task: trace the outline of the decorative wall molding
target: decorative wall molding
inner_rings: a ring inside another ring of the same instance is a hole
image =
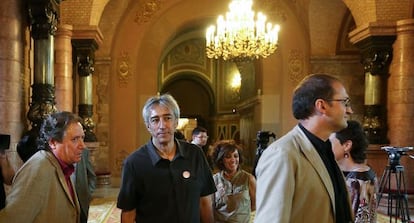
[[[161,7],[161,1],[159,0],[150,0],[142,3],[142,4],[137,11],[135,17],[134,22],[136,22],[138,24],[142,24],[148,22],[151,18]]]
[[[307,75],[305,74],[304,73],[304,53],[297,49],[291,49],[289,53],[288,59],[289,79],[295,85]]]
[[[130,76],[130,60],[129,53],[125,51],[124,50],[121,54],[118,67],[118,75],[119,87],[123,88],[127,87]]]
[[[162,63],[161,76],[161,85],[163,84],[171,78],[176,74],[188,72],[194,73],[199,75],[210,83],[212,83],[213,79],[213,74],[214,70],[212,61],[206,57],[205,50],[205,45],[204,40],[200,38],[201,39],[193,39],[183,42],[179,44],[173,48],[171,50],[165,58]]]

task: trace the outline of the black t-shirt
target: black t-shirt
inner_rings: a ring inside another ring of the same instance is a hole
[[[177,153],[174,159],[171,161],[162,158],[157,154],[154,146],[151,141],[130,155],[124,162],[121,187],[118,199],[117,207],[124,210],[132,210],[136,208],[137,222],[144,222],[154,223],[159,222],[194,223],[200,222],[200,207],[199,205],[200,197],[214,193],[216,189],[210,168],[202,151],[197,146],[181,141],[176,141],[177,147]]]

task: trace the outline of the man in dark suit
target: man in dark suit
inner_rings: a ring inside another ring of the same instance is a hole
[[[82,158],[80,162],[76,164],[75,168],[75,172],[72,176],[72,182],[74,183],[78,197],[79,202],[81,210],[80,219],[82,223],[87,223],[89,210],[90,202],[92,198],[92,194],[96,187],[96,175],[89,157],[89,149],[84,149],[82,153]]]

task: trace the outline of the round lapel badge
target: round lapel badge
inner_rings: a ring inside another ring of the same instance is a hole
[[[186,179],[190,178],[191,175],[189,171],[183,171],[182,175],[184,179],[185,178]]]

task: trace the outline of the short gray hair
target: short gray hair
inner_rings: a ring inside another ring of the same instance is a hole
[[[177,102],[174,98],[174,97],[167,93],[160,95],[154,96],[148,99],[145,104],[143,108],[142,113],[143,119],[146,125],[149,123],[150,116],[150,112],[151,108],[155,105],[160,105],[166,107],[171,110],[173,114],[177,121],[180,117],[180,109]]]

